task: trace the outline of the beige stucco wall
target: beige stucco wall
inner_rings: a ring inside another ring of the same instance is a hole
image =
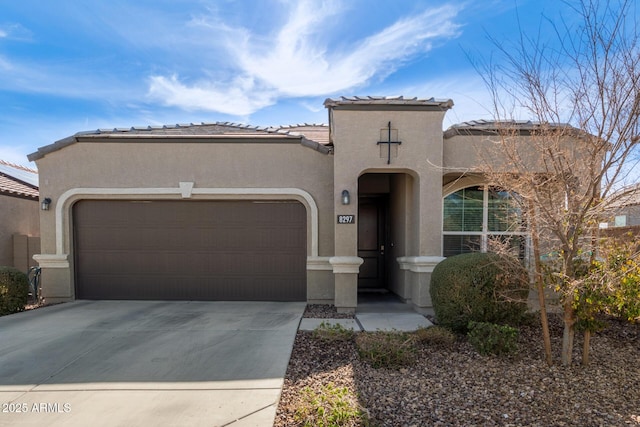
[[[335,148],[334,182],[335,188],[334,198],[338,205],[342,190],[347,188],[353,195],[358,193],[357,182],[359,176],[365,173],[385,172],[390,173],[407,173],[415,177],[414,188],[419,201],[413,208],[412,217],[417,219],[420,229],[427,232],[420,233],[416,240],[409,243],[410,251],[436,255],[441,253],[440,234],[439,230],[442,215],[440,198],[442,182],[442,133],[441,126],[444,112],[436,111],[373,111],[333,110],[332,126]],[[354,256],[357,252],[356,226],[336,226],[336,255]],[[397,157],[392,157],[391,164],[387,165],[386,149],[375,144],[380,138],[380,130],[385,128],[390,120],[394,129],[398,129],[398,137],[403,143],[397,149]],[[357,215],[357,202],[341,208],[341,213]]]
[[[34,261],[28,259],[29,250],[28,247],[28,241],[23,254],[18,254],[18,259],[14,260],[14,234],[37,237],[39,234],[39,201],[0,195],[0,265],[5,266],[14,266],[26,272],[25,265],[35,265]],[[32,239],[32,245],[36,245],[36,241]]]
[[[546,170],[542,161],[543,157],[543,148],[549,148],[558,153],[562,153],[564,159],[573,159],[576,163],[575,171],[581,170],[589,159],[587,145],[579,139],[569,136],[565,136],[556,140],[551,138],[545,140],[541,137],[526,135],[515,135],[502,138],[494,134],[476,135],[455,135],[444,139],[443,146],[443,166],[446,174],[454,171],[465,172],[486,170],[488,168],[496,172],[521,172],[520,168],[514,168],[513,162],[508,161],[504,153],[506,148],[526,162],[527,170],[531,172],[552,172],[552,170]],[[594,157],[595,162],[599,160]],[[544,156],[548,155],[544,151]],[[500,141],[504,141],[504,145]]]
[[[307,205],[304,197],[281,195],[269,196],[271,189],[292,188],[310,196],[317,209],[317,246],[312,249],[311,212],[307,212],[308,234],[307,238],[308,256],[315,261],[308,276],[308,300],[324,300],[333,298],[333,278],[328,259],[333,253],[333,173],[331,157],[303,146],[297,141],[284,143],[192,142],[187,141],[161,142],[139,142],[129,140],[122,142],[79,142],[48,154],[37,161],[41,179],[40,194],[53,200],[51,209],[41,215],[42,254],[55,255],[67,255],[68,267],[62,262],[50,262],[51,270],[67,270],[43,272],[42,280],[44,296],[51,301],[73,299],[73,250],[71,235],[71,206],[80,198],[153,198],[178,199],[182,197],[179,187],[181,182],[194,183],[190,198],[196,199],[225,198],[230,199],[253,198],[250,194],[234,195],[234,189],[270,189],[257,197],[264,198],[296,199]],[[207,189],[226,189],[226,194],[203,194]],[[162,188],[173,190],[172,195],[155,191]],[[109,194],[112,189],[116,189],[118,194]]]
[[[357,215],[358,207],[357,198],[352,198],[352,204],[345,206],[340,204],[341,192],[346,189],[353,195],[359,194],[358,178],[364,174],[386,173],[397,174],[390,184],[392,188],[391,205],[393,231],[398,237],[394,243],[393,254],[407,261],[403,263],[404,269],[395,266],[390,270],[391,289],[407,300],[424,294],[425,290],[411,289],[411,285],[428,289],[428,280],[415,280],[409,283],[407,269],[413,268],[420,274],[427,273],[423,266],[419,272],[413,263],[417,258],[432,257],[435,263],[441,255],[442,193],[442,122],[445,112],[406,107],[398,109],[393,106],[389,108],[370,109],[334,108],[331,112],[331,130],[335,149],[334,172],[334,202],[336,206],[336,213]],[[357,258],[357,226],[353,224],[335,224],[335,255],[341,257],[352,258],[355,267]],[[352,302],[357,300],[357,275],[336,272],[336,282],[341,284],[340,299],[336,295],[336,305],[340,310],[348,311]],[[393,146],[391,162],[387,165],[388,157],[387,144],[377,145],[378,141],[385,140],[384,130],[390,121],[395,136],[403,143],[399,146]]]

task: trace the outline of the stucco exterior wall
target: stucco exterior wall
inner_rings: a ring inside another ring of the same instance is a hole
[[[295,199],[307,204],[302,196],[270,195],[271,190],[294,188],[299,194],[309,194],[318,212],[307,212],[308,232],[308,259],[313,261],[308,281],[308,299],[321,300],[333,297],[333,280],[328,259],[333,253],[333,170],[331,157],[302,146],[299,141],[282,143],[194,142],[176,140],[168,142],[113,141],[79,142],[48,154],[36,161],[41,175],[40,194],[53,200],[50,210],[41,214],[42,254],[67,255],[68,266],[61,259],[49,260],[49,266],[67,271],[43,272],[42,280],[45,296],[50,302],[73,298],[73,250],[71,234],[71,207],[76,200],[84,198],[99,198],[178,199],[182,198],[180,183],[194,183],[188,197],[194,199],[224,198],[229,199],[252,199],[254,195],[245,193],[234,195],[234,189],[257,189],[260,198]],[[313,236],[311,231],[312,214],[317,216],[317,232]],[[224,189],[223,195],[206,193],[210,190]]]
[[[14,262],[14,234],[37,237],[40,229],[39,224],[39,201],[0,195],[0,265],[5,266],[12,266],[24,270],[24,265],[35,265],[35,261],[28,259],[29,249],[26,247],[23,255],[19,255],[18,263]],[[35,245],[36,241],[32,239],[32,244]]]
[[[455,135],[443,139],[443,166],[446,172],[466,172],[481,171],[488,166],[497,172],[519,172],[505,157],[503,148],[500,143],[501,137],[494,134],[488,134],[476,135]],[[504,138],[509,149],[517,153],[519,157],[527,161],[527,170],[533,172],[546,172],[540,151],[541,138],[528,135],[515,135]],[[553,149],[564,153],[565,158],[572,159],[579,165],[589,160],[589,155],[583,142],[576,138],[565,136],[557,141],[552,145]],[[579,166],[573,169],[579,171],[583,167]]]
[[[358,256],[358,196],[384,194],[385,208],[391,218],[387,235],[385,287],[424,312],[430,312],[431,302],[429,291],[431,271],[442,258],[442,231],[443,197],[457,189],[486,182],[481,172],[489,163],[494,172],[517,172],[504,158],[499,136],[488,127],[465,126],[455,127],[443,133],[442,122],[447,109],[453,105],[450,100],[356,98],[327,99],[333,154],[327,155],[302,144],[295,132],[288,134],[268,131],[240,132],[232,126],[222,133],[205,134],[181,128],[85,133],[59,141],[37,153],[41,196],[53,199],[51,210],[41,212],[42,255],[44,296],[50,302],[74,298],[74,260],[72,230],[72,205],[81,199],[234,199],[297,200],[307,208],[307,300],[311,303],[334,303],[339,311],[355,311],[358,295],[358,273],[364,259]],[[530,132],[535,126],[525,127],[512,137],[519,155],[528,160],[529,171],[544,172]],[[585,156],[575,138],[566,137],[558,147],[580,161]],[[307,137],[327,143],[326,128],[319,129],[309,126]],[[355,223],[338,223],[335,215],[354,215]],[[344,189],[351,194],[351,203],[343,205],[341,200]],[[390,123],[392,139],[402,144],[386,145]]]
[[[444,111],[415,108],[402,108],[356,109],[335,107],[331,112],[331,130],[335,147],[334,174],[334,202],[342,214],[358,215],[357,199],[349,205],[340,205],[341,192],[346,189],[352,194],[359,194],[358,178],[364,174],[387,173],[406,177],[393,179],[390,209],[395,216],[392,222],[395,231],[400,237],[395,244],[393,253],[398,254],[398,268],[394,267],[390,270],[391,289],[407,300],[411,300],[413,295],[424,295],[425,289],[408,289],[407,286],[424,287],[428,293],[428,280],[408,280],[407,270],[424,275],[427,271],[421,266],[419,272],[414,260],[429,257],[436,263],[441,257],[442,196],[442,123]],[[344,259],[353,259],[352,263],[357,269],[357,226],[353,224],[335,224],[335,255]],[[349,307],[350,301],[357,301],[357,276],[346,272],[336,272],[336,276],[343,275],[340,279],[342,302],[336,297],[336,305],[339,310],[346,311],[356,306]],[[390,163],[387,144],[376,144],[386,140],[385,130],[391,121],[392,133],[403,144],[392,146]],[[421,299],[413,303],[424,303]]]
[[[417,234],[416,240],[411,247],[411,251],[435,254],[439,254],[441,245],[438,230],[441,223],[441,203],[438,199],[442,184],[442,135],[441,124],[445,112],[433,111],[368,111],[334,110],[331,130],[334,136],[335,152],[335,200],[339,203],[340,195],[343,189],[347,189],[353,194],[357,194],[357,178],[364,173],[386,172],[391,173],[408,173],[416,178],[415,187],[420,196],[420,203],[413,207],[412,216],[418,220],[422,230],[436,230]],[[403,142],[397,149],[397,157],[392,157],[391,164],[387,165],[387,156],[386,145],[375,145],[381,138],[382,131],[390,120],[394,129],[398,129],[398,138]],[[354,239],[355,227],[342,233],[336,232],[336,255],[354,255],[357,251],[357,239]],[[357,203],[352,203],[343,213],[357,215]]]

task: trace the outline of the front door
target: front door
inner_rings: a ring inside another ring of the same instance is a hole
[[[358,279],[358,290],[367,290],[384,289],[386,286],[386,261],[385,257],[386,249],[386,235],[387,197],[383,196],[364,196],[359,198],[358,217],[358,256],[364,260],[363,264],[360,267]]]

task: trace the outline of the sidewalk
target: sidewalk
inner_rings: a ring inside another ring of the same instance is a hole
[[[312,331],[323,322],[330,325],[339,324],[348,329],[352,329],[355,331],[366,331],[370,332],[379,330],[382,331],[414,331],[419,328],[434,326],[427,318],[413,310],[410,305],[404,303],[391,296],[359,297],[359,302],[354,319],[337,319],[303,318],[299,326],[299,330],[308,331]]]

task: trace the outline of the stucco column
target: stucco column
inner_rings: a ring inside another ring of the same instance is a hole
[[[332,266],[335,280],[335,303],[336,308],[339,313],[354,313],[357,305],[357,283],[359,268],[362,264],[364,260],[360,257],[348,256],[339,256],[337,257],[331,257],[329,261]]]
[[[71,272],[67,254],[37,254],[32,258],[37,261],[41,269],[41,274],[40,281],[42,289],[42,297],[47,304],[60,302],[64,302],[73,300],[73,296],[71,293]]]
[[[333,269],[335,284],[335,291],[334,304],[339,312],[354,312],[357,305],[357,296],[359,267],[364,261],[358,257],[358,197],[357,172],[350,168],[343,157],[336,156],[336,163],[334,173],[334,222],[335,256],[329,259]],[[350,200],[348,204],[342,204],[342,192],[345,190],[349,192]],[[355,221],[352,222],[338,220],[342,216],[352,216]]]
[[[438,256],[418,256],[416,257],[401,257],[397,259],[400,269],[404,271],[410,285],[411,302],[416,310],[425,314],[433,314],[433,306],[430,294],[431,275],[436,265],[446,258]]]

